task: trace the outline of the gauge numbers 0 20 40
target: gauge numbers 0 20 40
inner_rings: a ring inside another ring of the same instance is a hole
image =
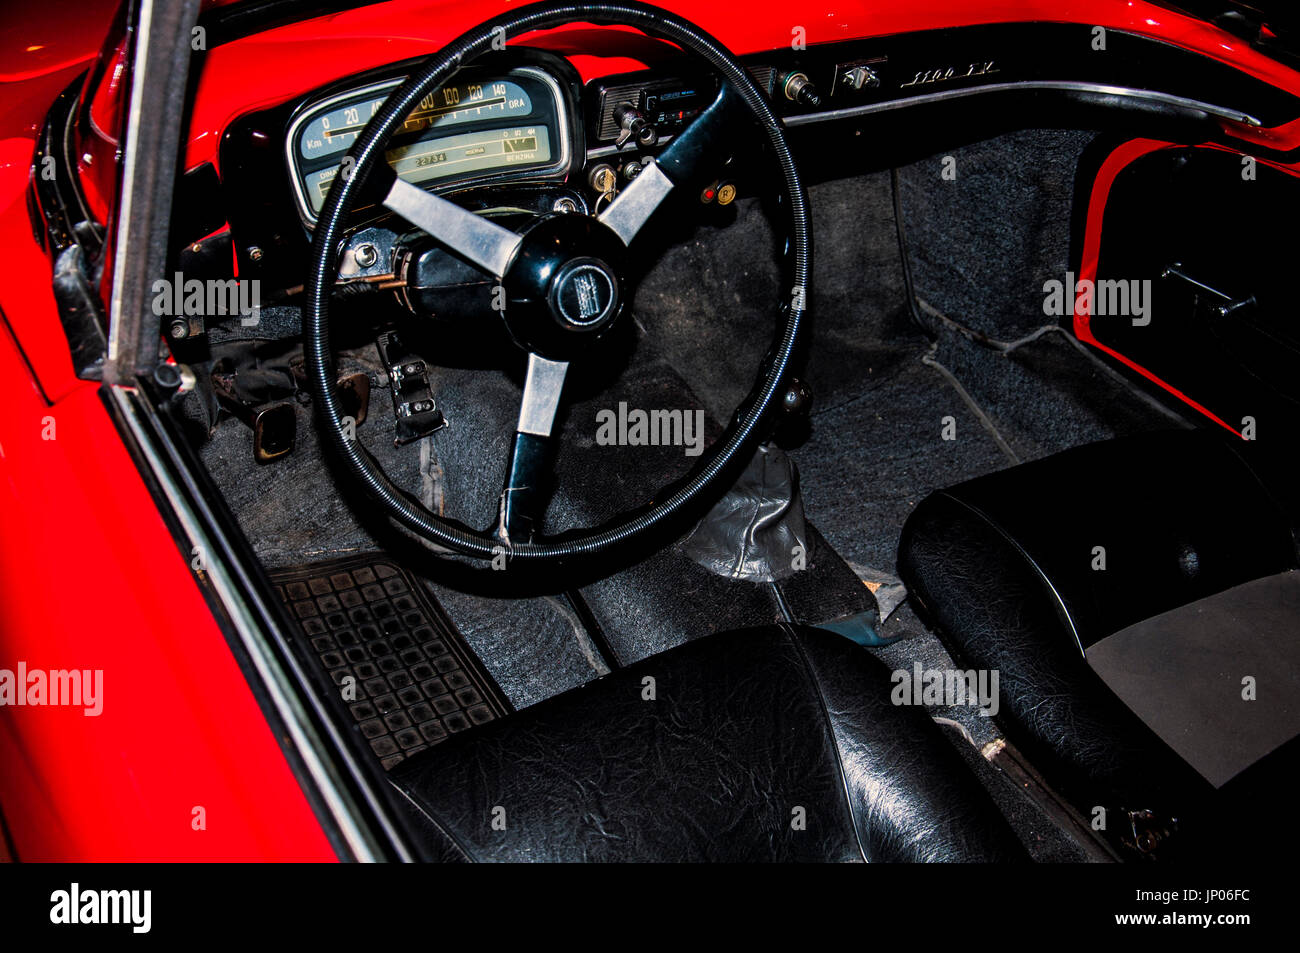
[[[518,83],[504,78],[484,83],[469,82],[445,86],[426,95],[406,119],[397,135],[409,134],[480,120],[530,115],[533,108],[531,97]],[[308,160],[343,153],[350,147],[373,116],[382,108],[391,89],[382,89],[351,102],[345,102],[313,118],[303,126],[299,135],[298,147],[301,157]]]

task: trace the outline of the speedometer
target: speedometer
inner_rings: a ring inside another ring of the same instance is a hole
[[[466,70],[464,79],[431,92],[420,101],[391,140],[386,156],[390,166],[405,181],[422,184],[462,181],[473,177],[545,172],[562,168],[568,163],[568,121],[564,98],[555,79],[540,68],[523,67],[496,75],[475,75]],[[291,122],[286,141],[286,151],[301,211],[308,224],[313,223],[339,170],[340,160],[402,80],[396,78],[309,103]]]
[[[498,80],[487,83],[469,83],[446,86],[426,96],[404,122],[399,134],[453,126],[485,119],[526,117],[533,112],[532,98],[520,84],[511,80]],[[337,107],[316,116],[303,126],[298,137],[298,149],[302,159],[312,159],[346,152],[360,132],[386,101],[386,95],[372,95],[361,99],[352,99]]]

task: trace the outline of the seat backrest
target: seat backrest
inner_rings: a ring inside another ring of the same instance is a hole
[[[975,512],[1023,553],[1055,593],[1063,619],[1083,650],[1100,639],[1139,621],[1249,581],[1295,568],[1297,557],[1291,517],[1242,455],[1248,446],[1234,447],[1215,433],[1197,430],[1149,434],[1088,445],[967,482],[940,492]]]

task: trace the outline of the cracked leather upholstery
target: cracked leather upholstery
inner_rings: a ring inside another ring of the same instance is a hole
[[[999,723],[1051,781],[1080,805],[1120,805],[1180,815],[1211,797],[1210,787],[1106,686],[1085,660],[1084,649],[1128,625],[1256,577],[1287,570],[1296,560],[1288,519],[1237,448],[1209,433],[1187,430],[1093,444],[967,482],[927,497],[909,517],[900,542],[899,571],[919,612],[932,625],[960,666],[998,670],[1001,693]],[[1105,571],[1094,570],[1095,546],[1105,546]]]
[[[394,769],[391,780],[422,813],[431,851],[470,860],[549,861],[959,861],[1024,859],[1016,836],[924,710],[891,705],[889,671],[873,656],[844,638],[820,630],[767,627],[716,635],[681,646],[423,752]]]
[[[1155,807],[1152,797],[1167,798],[1172,790],[1203,787],[1203,782],[1111,692],[1089,667],[1061,619],[1059,607],[1050,590],[1021,551],[964,503],[942,492],[923,500],[904,527],[898,570],[920,615],[932,625],[960,667],[999,671],[1000,709],[998,719],[1012,739],[1052,782],[1079,803],[1109,804],[1112,797],[1125,804]]]

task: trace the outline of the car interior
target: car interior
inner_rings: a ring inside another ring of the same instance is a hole
[[[164,277],[153,289],[162,342],[148,392],[183,471],[274,618],[287,669],[330,727],[334,750],[416,858],[431,860],[791,860],[1100,862],[1197,859],[1259,848],[1259,820],[1279,812],[1300,734],[1296,501],[1289,455],[1298,398],[1284,231],[1300,200],[1287,149],[1250,136],[1300,118],[1300,99],[1218,60],[1138,35],[1073,23],[1000,23],[733,51],[689,20],[629,3],[516,7],[443,45],[411,27],[390,45],[367,41],[430,4],[395,0],[315,16],[284,3],[212,8],[184,102]],[[42,148],[83,159],[37,194],[34,217],[67,266],[92,275],[103,255],[119,43],[50,113]],[[87,330],[74,275],[58,294],[70,338]]]

